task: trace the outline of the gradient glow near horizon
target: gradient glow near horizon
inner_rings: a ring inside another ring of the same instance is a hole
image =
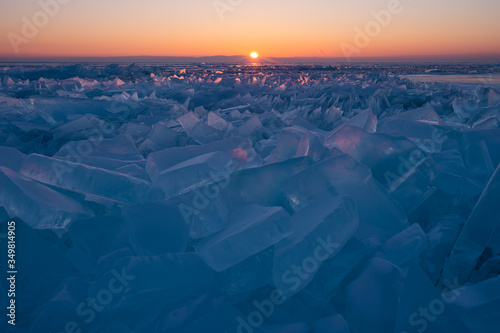
[[[144,0],[140,1],[122,0],[0,0],[0,57],[91,56],[183,56],[248,55],[255,50],[262,57],[343,57],[343,47],[352,46],[356,49],[355,57],[396,57],[438,55],[500,55],[500,0],[349,0],[273,0]],[[398,13],[378,22],[373,14],[389,9],[395,1],[400,3]],[[52,11],[44,21],[41,3],[51,4]],[[39,24],[35,32],[24,27],[27,21]],[[360,38],[358,31],[369,30],[368,40]],[[17,44],[17,53],[12,45],[13,39]],[[58,9],[54,7],[54,1],[59,1]]]

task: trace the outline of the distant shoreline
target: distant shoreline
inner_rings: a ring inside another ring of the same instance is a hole
[[[373,64],[377,63],[420,64],[427,64],[431,63],[440,64],[500,64],[500,55],[485,55],[481,56],[439,56],[405,57],[353,58],[351,62],[342,57],[334,58],[310,57],[263,57],[259,60],[258,64],[352,64],[369,63]],[[162,63],[169,64],[180,63],[211,63],[234,64],[250,64],[255,62],[247,56],[241,55],[235,55],[232,56],[181,57],[161,56],[131,56],[109,57],[10,57],[7,56],[0,57],[0,63],[121,63],[145,63],[149,64]]]

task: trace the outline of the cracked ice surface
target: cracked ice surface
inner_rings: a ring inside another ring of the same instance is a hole
[[[20,273],[17,280],[17,332],[246,332],[355,332],[496,332],[500,326],[500,210],[500,91],[494,77],[500,70],[496,65],[263,65],[28,65],[7,64],[0,71],[0,244],[7,240],[7,221],[16,220],[16,258]],[[421,73],[460,74],[460,83],[422,83],[407,78]],[[467,73],[479,73],[487,79],[479,84],[463,81]],[[0,284],[0,293],[6,294],[9,287],[4,279]],[[0,327],[6,327],[8,316],[0,316]]]

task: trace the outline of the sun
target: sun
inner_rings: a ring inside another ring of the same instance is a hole
[[[256,52],[252,52],[250,55],[251,58],[253,59],[257,59],[259,56],[260,55]]]

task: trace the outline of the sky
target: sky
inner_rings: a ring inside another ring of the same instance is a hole
[[[249,55],[252,51],[258,52],[262,59],[274,57],[321,57],[340,58],[399,57],[475,55],[487,55],[500,60],[500,1],[494,0],[225,0],[0,0],[0,58],[61,57],[177,56]]]

